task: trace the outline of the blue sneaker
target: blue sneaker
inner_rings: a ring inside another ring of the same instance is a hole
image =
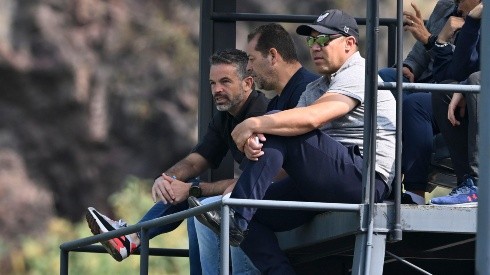
[[[478,203],[478,187],[474,183],[474,178],[468,175],[463,182],[458,186],[451,191],[449,195],[440,197],[434,198],[430,200],[430,204],[436,205],[457,206],[476,206]]]

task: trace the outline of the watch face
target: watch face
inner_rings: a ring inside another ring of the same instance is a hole
[[[193,196],[197,198],[201,197],[202,193],[201,188],[197,186],[191,186],[189,190],[189,196]]]

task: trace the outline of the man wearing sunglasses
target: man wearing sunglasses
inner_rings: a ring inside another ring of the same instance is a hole
[[[300,35],[305,36],[316,70],[322,77],[309,84],[300,99],[296,108],[245,120],[234,129],[232,135],[238,149],[244,150],[254,145],[257,136],[262,144],[255,156],[258,160],[248,162],[232,193],[230,198],[251,199],[262,199],[341,203],[361,203],[362,195],[364,111],[365,61],[358,52],[358,27],[354,18],[341,10],[327,10],[312,24],[299,26],[296,31]],[[293,229],[311,220],[318,212],[291,210],[256,209],[249,207],[233,206],[230,210],[230,244],[241,247],[260,271],[264,274],[296,274],[285,254],[281,250],[274,232]],[[377,123],[375,193],[376,201],[381,201],[390,193],[393,176],[395,152],[395,101],[390,91],[379,91],[377,99]],[[196,218],[214,231],[219,232],[219,213],[210,211]],[[273,184],[273,178],[282,167],[289,176]]]

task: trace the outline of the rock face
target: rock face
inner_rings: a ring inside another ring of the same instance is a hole
[[[1,149],[0,152],[0,225],[0,232],[1,236],[10,236],[10,240],[17,241],[17,238],[24,234],[34,235],[40,233],[39,228],[43,228],[50,216],[53,215],[53,203],[52,192],[41,186],[37,186],[28,176],[22,158],[15,152],[11,150]]]
[[[2,211],[15,207],[32,208],[31,215],[15,222],[29,224],[46,215],[54,214],[78,221],[87,205],[104,206],[109,195],[118,189],[129,174],[152,179],[171,163],[188,153],[196,139],[197,110],[199,1],[186,1],[74,0],[70,1],[54,0],[3,0],[0,4],[0,189]],[[2,231],[19,225],[2,213],[0,218]]]

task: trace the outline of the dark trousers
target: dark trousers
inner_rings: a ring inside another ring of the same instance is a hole
[[[479,94],[465,93],[466,107],[465,116],[460,118],[458,109],[456,112],[456,117],[462,123],[458,126],[452,126],[447,117],[448,111],[448,107],[453,93],[433,93],[432,98],[432,105],[434,112],[434,116],[441,132],[448,147],[455,172],[459,183],[463,180],[464,175],[469,175],[478,178],[478,113],[478,102]],[[480,85],[480,72],[475,72],[469,76],[465,83],[469,85]],[[457,82],[447,82],[450,83],[459,83]]]
[[[406,190],[411,191],[425,191],[427,186],[430,163],[433,146],[433,136],[439,132],[437,125],[434,118],[431,101],[431,93],[418,92],[405,95],[403,99],[403,110],[402,123],[403,127],[402,138],[403,142],[402,159],[402,171],[404,175],[404,185]]]
[[[346,147],[318,129],[303,135],[292,137],[268,136],[263,148],[265,154],[256,161],[249,161],[232,193],[231,198],[287,200],[340,203],[360,203],[362,199],[362,159],[358,147],[354,146]],[[308,221],[317,213],[309,211],[277,210],[257,209],[250,207],[234,207],[235,211],[249,223],[247,236],[241,246],[257,268],[264,274],[295,274],[284,254],[280,249],[273,231],[282,231],[294,228]],[[388,195],[386,183],[376,174],[376,201],[381,201]],[[290,177],[275,183],[271,183],[282,166]]]
[[[402,138],[403,142],[402,159],[402,172],[404,175],[404,186],[407,191],[425,191],[427,187],[431,156],[433,148],[433,136],[439,132],[433,116],[431,100],[431,94],[423,91],[403,91],[403,106],[402,123],[403,127]],[[396,68],[382,68],[378,73],[384,82],[396,82]],[[403,82],[410,82],[407,78],[403,77]],[[395,90],[392,92],[396,98]]]

